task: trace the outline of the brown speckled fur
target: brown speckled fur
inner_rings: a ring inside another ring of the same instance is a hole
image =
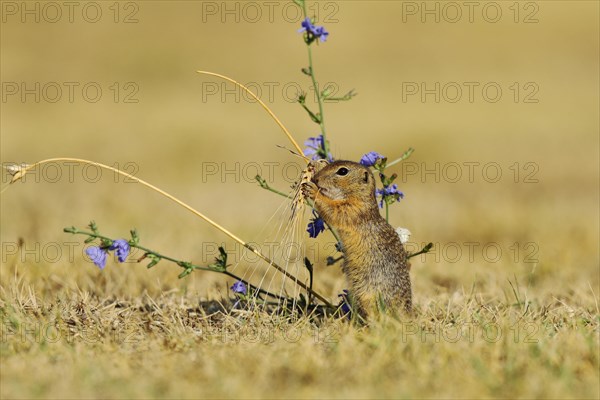
[[[316,209],[324,220],[339,233],[343,248],[344,260],[342,268],[348,280],[351,294],[361,313],[368,316],[378,312],[382,307],[393,312],[404,311],[410,314],[412,306],[412,296],[407,255],[394,228],[380,215],[375,195],[375,179],[369,169],[357,163],[349,161],[336,161],[326,166],[316,173],[311,183],[305,184],[303,188],[305,195],[313,200]],[[346,168],[349,172],[343,176],[338,174],[341,168]]]

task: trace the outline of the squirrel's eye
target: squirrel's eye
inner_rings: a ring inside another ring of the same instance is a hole
[[[349,170],[347,168],[343,167],[339,169],[338,170],[336,173],[337,175],[344,176],[348,174]]]

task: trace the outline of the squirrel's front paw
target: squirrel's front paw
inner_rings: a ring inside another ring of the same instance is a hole
[[[301,190],[304,197],[312,200],[315,198],[317,191],[318,193],[318,188],[316,184],[314,182],[308,181],[310,182],[305,182],[301,184]]]

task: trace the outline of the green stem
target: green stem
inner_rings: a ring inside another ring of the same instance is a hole
[[[323,138],[323,144],[326,155],[329,153],[329,147],[328,143],[326,139],[326,133],[324,115],[324,111],[323,102],[321,96],[320,88],[318,85],[314,71],[313,65],[312,54],[312,50],[310,45],[307,46],[308,52],[309,66],[312,83],[316,94],[319,110],[319,123],[321,131]]]
[[[277,295],[251,284],[245,280],[230,272],[226,270],[221,272],[222,273],[235,279],[244,283],[244,284],[258,292],[277,299],[280,300],[288,300],[288,298],[283,297],[279,295]],[[218,272],[220,271],[216,271],[214,272]]]
[[[308,269],[309,271],[309,286],[310,290],[308,292],[307,290],[307,295],[308,299],[306,305],[306,310],[308,310],[308,305],[311,304],[312,300],[313,277],[313,272],[314,266],[311,265],[310,269]]]
[[[421,250],[415,253],[408,255],[407,259],[408,258],[409,259],[418,255],[428,253],[431,249],[433,247],[433,243],[430,242]]]
[[[334,237],[336,239],[337,243],[341,243],[341,241],[336,230],[328,224],[326,223],[327,226],[329,230]]]
[[[283,197],[291,199],[292,198],[291,196],[271,187],[265,180],[259,177],[261,176],[256,176],[257,180],[262,188],[277,194]],[[327,224],[327,226],[337,241],[337,242],[341,242],[337,233],[332,227]],[[314,209],[312,202],[308,201],[309,206]]]
[[[389,222],[389,205],[388,203],[384,201],[385,203],[385,214],[386,222],[390,223]]]
[[[272,192],[289,199],[292,199],[292,196],[283,192],[273,188],[259,175],[258,174],[255,178],[259,184],[262,188]]]
[[[186,264],[192,269],[222,273],[235,279],[242,282],[249,287],[261,293],[280,300],[285,300],[286,298],[269,292],[253,285],[235,274],[223,269],[220,269],[195,265],[191,263]],[[133,244],[128,241],[130,247],[139,249],[143,251],[147,254],[152,254],[161,259],[173,262],[183,268],[186,268],[181,265],[181,261],[154,251],[138,244]],[[94,238],[112,242],[114,240],[105,236],[91,232],[81,230],[74,228],[65,228],[64,232],[75,234],[87,235]]]
[[[408,158],[414,151],[414,149],[412,147],[405,151],[405,152],[402,156],[395,160],[386,164],[386,168],[390,167]]]
[[[340,257],[333,259],[333,257],[328,258],[327,265],[329,266],[334,264],[342,260],[343,258],[343,256],[340,256]]]
[[[284,197],[287,198],[291,199],[292,197],[289,195],[283,192],[273,188],[269,186],[263,188],[265,189],[272,192]]]
[[[314,88],[317,99],[319,110],[319,123],[323,140],[323,148],[326,155],[329,154],[329,147],[328,143],[326,139],[326,133],[324,117],[324,113],[323,102],[321,96],[320,88],[318,86],[313,66],[312,52],[311,45],[307,44],[308,57],[310,77]],[[307,16],[306,2],[304,1],[302,5],[304,17],[306,18]]]

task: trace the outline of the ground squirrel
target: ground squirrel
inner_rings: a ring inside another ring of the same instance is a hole
[[[353,302],[363,316],[378,313],[382,308],[393,312],[402,311],[411,312],[412,298],[407,254],[396,231],[380,214],[375,195],[375,179],[369,168],[355,162],[347,161],[335,161],[318,170],[311,181],[302,185],[303,194],[314,201],[314,207],[327,224],[338,232],[342,246],[344,258],[342,269],[347,277]]]

